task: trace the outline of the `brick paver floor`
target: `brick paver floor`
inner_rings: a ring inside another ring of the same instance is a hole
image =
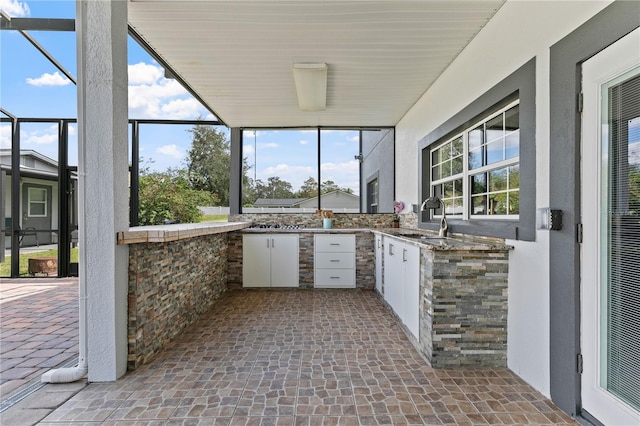
[[[0,283],[0,399],[4,400],[30,383],[39,379],[43,373],[78,356],[78,280],[73,278],[59,279],[4,279]]]
[[[230,291],[150,363],[112,383],[91,383],[43,418],[41,426],[54,426],[75,424],[136,425],[395,425],[423,424],[488,425],[500,424],[573,425],[578,424],[508,369],[433,369],[415,350],[391,313],[373,291],[345,290],[305,290],[263,291]],[[21,418],[19,413],[7,420]]]

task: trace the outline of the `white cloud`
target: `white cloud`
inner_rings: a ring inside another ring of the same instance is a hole
[[[291,184],[294,190],[300,189],[299,188],[309,176],[316,176],[316,168],[305,166],[293,166],[283,163],[272,167],[266,167],[261,174],[266,178],[259,178],[265,180],[269,177],[273,176],[277,176]]]
[[[349,141],[352,142],[359,142],[360,140],[360,138],[359,134],[353,136],[348,138]]]
[[[10,149],[11,147],[11,125],[9,124],[2,124],[4,125],[0,125],[0,148],[5,149]]]
[[[357,175],[359,172],[359,163],[356,159],[341,163],[337,163],[327,162],[321,164],[321,173],[338,172],[342,174],[356,173]]]
[[[628,160],[629,164],[640,165],[640,141],[637,142],[629,144],[628,151]]]
[[[21,131],[20,137],[23,148],[30,144],[43,145],[54,144],[58,143],[58,124],[54,124],[50,126],[41,130],[25,131]]]
[[[321,171],[322,181],[331,180],[341,187],[345,187],[353,189],[355,193],[359,193],[359,162],[356,160],[352,160],[342,163],[337,163],[327,162],[321,164]]]
[[[164,77],[164,71],[162,67],[157,66],[141,62],[136,64],[128,65],[128,77],[129,85],[151,85],[156,83],[156,82]]]
[[[272,149],[277,148],[280,146],[276,143],[272,143],[260,143],[257,145],[261,148],[268,149]]]
[[[136,118],[171,119],[182,119],[195,118],[199,116],[204,116],[208,119],[216,119],[203,107],[175,80],[164,78],[164,69],[158,65],[140,63],[128,66],[129,82],[129,102],[130,116]]]
[[[72,136],[76,135],[77,126],[73,124],[69,124],[68,127],[68,133],[71,137]]]
[[[26,137],[21,137],[26,144],[36,144],[40,145],[56,143],[58,142],[58,134],[44,134],[40,135],[36,134],[31,134]]]
[[[35,148],[28,145],[47,145],[54,144],[56,147],[58,143],[58,124],[53,124],[48,127],[30,131],[26,130],[22,130],[20,134],[21,144],[22,148],[24,149]],[[0,145],[3,149],[11,148],[11,125],[2,125],[0,128]],[[69,133],[72,134],[71,130]]]
[[[253,145],[246,144],[244,145],[243,146],[243,155],[249,155],[254,153],[255,151]]]
[[[192,98],[187,99],[178,99],[172,100],[162,106],[161,109],[163,115],[166,116],[172,117],[176,119],[182,119],[192,117],[196,117],[202,108],[198,101]]]
[[[170,145],[165,145],[158,148],[156,150],[157,153],[172,157],[173,158],[180,159],[184,157],[184,153],[182,151],[176,144],[168,144]]]
[[[30,9],[26,2],[22,2],[14,0],[0,0],[0,9],[6,13],[11,17],[25,17],[30,15]]]
[[[309,142],[306,140],[300,140],[299,144],[300,143],[302,145],[307,145]]]
[[[29,85],[38,86],[64,86],[70,84],[71,82],[69,79],[63,76],[57,71],[52,74],[46,73],[42,74],[40,77],[34,78],[27,78],[26,81]]]
[[[640,165],[640,118],[635,118],[630,120],[628,124],[628,135],[629,140],[628,153],[628,160],[629,164]]]

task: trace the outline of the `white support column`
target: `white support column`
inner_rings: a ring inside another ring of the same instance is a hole
[[[91,382],[114,381],[126,372],[127,350],[127,281],[128,247],[116,245],[116,233],[128,229],[128,135],[127,18],[127,2],[122,0],[77,0],[76,7],[78,121],[79,181],[79,236],[80,250],[79,271],[81,286],[86,284],[86,318],[88,377]]]

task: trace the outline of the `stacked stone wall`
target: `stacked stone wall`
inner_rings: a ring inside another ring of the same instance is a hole
[[[440,251],[436,253],[423,250],[421,273],[421,349],[434,368],[471,367],[507,367],[508,252]]]
[[[213,304],[227,289],[228,233],[221,233],[162,243],[149,243],[131,244],[129,248],[128,333],[128,369],[133,370],[149,361],[174,338],[212,306]]]
[[[323,220],[319,215],[310,213],[251,213],[249,214],[238,214],[229,216],[229,222],[252,222],[255,224],[277,224],[281,226],[287,226],[296,225],[302,228],[323,228]],[[336,213],[333,218],[333,227],[338,229],[353,228],[388,228],[393,226],[394,214],[382,214]]]

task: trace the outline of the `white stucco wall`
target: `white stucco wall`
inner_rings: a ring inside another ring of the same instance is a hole
[[[408,204],[418,202],[418,141],[532,58],[536,57],[536,207],[549,207],[549,154],[550,150],[549,83],[550,47],[608,5],[611,1],[508,1],[487,25],[396,126],[396,198]],[[508,363],[510,368],[546,396],[550,395],[549,380],[549,231],[537,231],[536,242],[507,241],[515,247],[510,257],[508,339]]]
[[[114,381],[127,371],[127,303],[128,281],[128,245],[117,245],[116,233],[128,230],[128,200],[126,196],[128,190],[127,83],[127,2],[82,0],[77,3],[76,22],[78,81],[78,202],[80,255],[79,262],[80,288],[86,287],[86,356],[88,360],[88,381],[93,382]],[[84,321],[81,308],[80,323]]]

